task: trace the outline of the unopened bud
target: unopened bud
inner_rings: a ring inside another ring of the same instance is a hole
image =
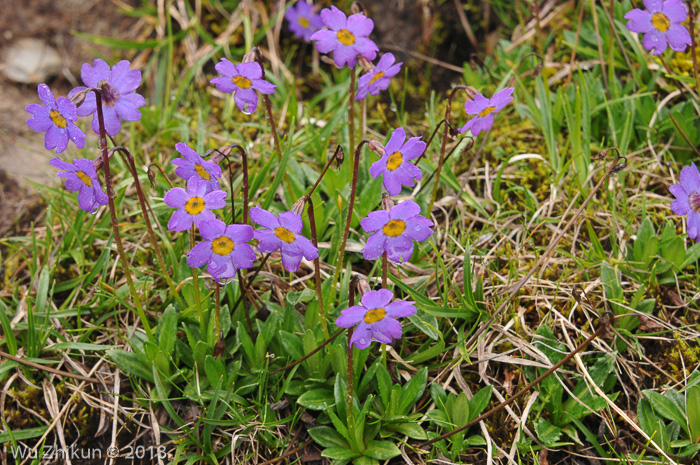
[[[257,47],[253,47],[250,51],[245,54],[242,60],[243,63],[256,61],[259,56],[261,56],[260,51]]]
[[[358,14],[362,13],[362,11],[360,5],[359,6],[358,2],[353,2],[350,8],[352,14]]]
[[[468,140],[463,150],[463,152],[466,152],[472,149],[475,143],[475,138],[470,136],[469,135]]]
[[[381,156],[383,156],[385,152],[385,149],[383,145],[379,142],[375,140],[370,140],[368,144],[369,148],[376,153]]]
[[[373,63],[363,56],[360,55],[358,58],[358,62],[367,73],[371,72],[371,71],[376,67],[372,64]]]
[[[232,145],[227,145],[216,149],[211,149],[205,154],[205,158],[211,155],[209,161],[216,164],[220,163],[222,159],[227,157],[231,154],[232,150]]]
[[[291,211],[293,213],[300,215],[303,213],[306,203],[307,202],[309,197],[308,195],[303,195],[298,201],[293,204]]]
[[[480,95],[478,91],[473,87],[469,86],[468,86],[464,89],[469,99],[473,99],[478,95]]]
[[[335,61],[326,55],[322,55],[320,58],[323,62],[329,65],[336,66],[337,68]]]
[[[71,103],[72,103],[78,107],[83,103],[86,97],[87,91],[88,90],[84,90],[77,93],[70,98]]]
[[[345,159],[344,149],[343,151],[342,145],[338,145],[338,146],[334,155],[336,163],[336,169],[340,169],[341,166]]]
[[[394,207],[394,203],[388,193],[383,193],[382,195],[381,208],[387,211],[392,210],[390,209]]]
[[[358,281],[357,286],[357,292],[359,295],[361,297],[372,290],[371,287],[368,282],[364,278],[360,278]]]
[[[155,180],[156,178],[156,173],[152,170],[152,166],[149,166],[147,172],[148,177],[152,188],[155,188],[156,184]]]

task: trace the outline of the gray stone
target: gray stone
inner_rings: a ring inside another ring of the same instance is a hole
[[[28,38],[18,40],[13,44],[7,48],[4,59],[4,63],[1,68],[4,75],[9,79],[16,82],[27,84],[35,84],[45,82],[48,77],[58,74],[63,66],[61,57],[56,50],[40,39]]]

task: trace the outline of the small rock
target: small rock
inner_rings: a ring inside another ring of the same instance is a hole
[[[45,82],[48,77],[58,74],[63,66],[61,58],[57,51],[40,39],[27,38],[17,40],[13,45],[9,46],[5,54],[5,62],[2,68],[3,74],[9,79],[21,83],[28,84]]]

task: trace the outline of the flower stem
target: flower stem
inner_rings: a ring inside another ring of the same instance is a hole
[[[198,272],[197,268],[191,268],[192,272],[193,281],[195,298],[198,315],[200,326],[201,335],[202,339],[206,342],[208,340],[207,327],[205,323],[203,312],[201,304],[199,288],[198,281]],[[191,248],[195,248],[195,225],[193,224],[190,230],[190,244]]]
[[[312,195],[324,176],[333,161],[335,160],[339,167],[344,159],[344,151],[342,145],[338,145],[332,157],[328,161],[325,166],[318,178],[316,182],[308,193],[307,195],[310,196]]]
[[[382,287],[387,290],[388,280],[388,267],[387,252],[385,251],[382,255]]]
[[[350,224],[352,219],[354,203],[356,196],[358,172],[359,172],[359,162],[362,146],[367,143],[369,143],[369,139],[363,139],[358,145],[354,152],[353,176],[352,180],[351,193],[348,206],[348,213],[345,224],[342,241],[338,253],[338,257],[335,270],[332,278],[331,287],[331,297],[329,301],[332,305],[335,299],[336,285],[338,281],[343,264],[344,253],[349,234]]]
[[[272,111],[271,103],[267,94],[262,94],[267,114],[277,153],[278,160],[282,160],[282,152],[280,144]],[[255,54],[256,60],[259,64],[263,72],[264,77],[264,66],[262,54],[256,46],[256,52]]]
[[[351,70],[351,82],[349,92],[349,133],[350,155],[350,159],[351,165],[354,161],[355,137],[354,105],[355,94],[356,80],[356,71],[354,66]]]
[[[353,335],[354,327],[350,327],[348,330],[348,343],[347,366],[347,409],[348,425],[351,430],[354,425],[354,404],[353,400],[354,380],[354,374],[353,347],[351,341]],[[349,291],[349,307],[355,306],[356,287],[358,279],[357,276],[353,276],[350,282]]]
[[[151,328],[144,311],[141,301],[135,288],[121,239],[114,202],[114,194],[112,186],[112,181],[109,163],[106,135],[102,105],[101,93],[100,89],[93,89],[96,97],[96,105],[100,138],[100,144],[102,153],[103,167],[105,175],[105,184],[107,192],[110,215],[110,219],[121,264],[138,316],[143,326],[149,341],[155,342]]]
[[[700,92],[700,77],[698,69],[698,63],[696,53],[696,42],[695,19],[695,9],[692,2],[688,2],[689,12],[689,24],[691,40],[691,54],[693,66],[693,71],[696,83],[696,92]]]
[[[322,283],[320,271],[320,260],[318,256],[313,260],[314,264],[314,272],[318,306],[321,323],[324,336],[327,340],[329,338],[329,334],[326,315],[324,309],[322,289]],[[314,206],[311,198],[308,194],[305,199],[308,203],[307,211],[308,213],[312,241],[313,245],[318,249],[318,243],[314,211]]]
[[[141,186],[138,175],[133,155],[124,147],[119,146],[112,148],[113,152],[120,152],[128,165],[134,181],[138,197],[144,220],[160,270],[168,285],[172,294],[177,300],[181,307],[185,306],[184,302],[177,291],[158,246],[158,242],[153,229],[149,214],[150,206]]]
[[[216,334],[220,334],[221,330],[220,315],[220,285],[217,280],[215,287],[215,322]]]

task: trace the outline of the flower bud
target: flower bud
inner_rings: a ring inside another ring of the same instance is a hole
[[[151,169],[151,166],[148,167],[147,173],[149,180],[150,183],[152,188],[155,188],[156,184],[156,175],[155,171]]]
[[[481,94],[473,87],[469,86],[468,85],[465,89],[465,91],[469,99],[474,99],[475,97],[476,96]]]
[[[336,150],[335,155],[334,153],[336,164],[336,169],[340,169],[341,166],[345,159],[344,151],[341,145],[338,145],[338,147]]]
[[[70,98],[71,103],[72,103],[78,107],[83,103],[86,97],[87,91],[88,90],[84,90],[77,93]]]
[[[216,149],[211,149],[205,154],[205,158],[211,155],[209,161],[216,164],[220,163],[223,158],[227,157],[231,154],[232,150],[232,145],[227,145]]]
[[[371,72],[375,67],[368,59],[361,55],[358,58],[358,62],[367,73]]]
[[[368,282],[364,278],[360,278],[358,281],[357,286],[357,293],[359,294],[360,298],[372,290],[371,287]]]
[[[260,50],[256,47],[253,47],[250,51],[246,53],[242,59],[243,63],[256,61],[259,56],[261,56]]]
[[[382,195],[381,208],[387,211],[391,210],[392,207],[393,209],[394,204],[393,200],[391,198],[388,193],[384,192]]]
[[[375,140],[370,140],[368,144],[369,148],[380,156],[384,156],[385,150],[384,145],[379,142]]]
[[[304,195],[297,201],[293,204],[291,211],[292,212],[298,215],[302,214],[304,210],[306,202],[308,201],[309,197],[308,195]]]

